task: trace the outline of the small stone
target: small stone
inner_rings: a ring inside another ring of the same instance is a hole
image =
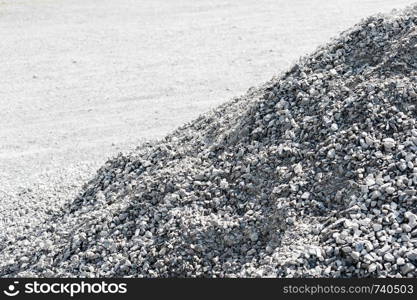
[[[394,256],[390,253],[386,253],[384,256],[384,260],[390,262],[396,261],[395,260]]]
[[[405,275],[414,270],[415,268],[415,266],[414,265],[410,263],[407,263],[400,268],[402,274]]]
[[[85,253],[85,257],[90,260],[92,260],[96,258],[97,256],[94,252],[90,251],[88,251]]]
[[[386,193],[390,195],[394,194],[395,190],[395,188],[391,186],[389,188],[388,186],[385,190]]]
[[[374,176],[367,176],[365,179],[365,184],[369,187],[373,186],[374,184],[375,186],[375,181],[373,177]]]
[[[22,258],[21,256],[19,260],[21,263],[25,263],[29,262],[29,258],[25,256],[22,256]]]
[[[258,237],[259,238],[257,233],[255,232],[254,232],[250,234],[250,237],[251,241],[255,242],[258,241]]]
[[[395,146],[396,144],[394,139],[390,138],[386,138],[384,139],[383,140],[383,145],[386,150],[392,150]]]
[[[348,246],[346,246],[341,249],[344,253],[348,254],[352,252],[352,248]]]
[[[382,248],[380,248],[378,252],[381,254],[381,255],[386,253],[391,249],[389,245],[385,244]]]
[[[369,273],[373,273],[375,270],[376,272],[377,266],[375,263],[373,263],[368,266],[368,271]]]
[[[303,173],[303,169],[301,164],[299,163],[295,165],[294,169],[294,173],[297,175],[302,175]]]
[[[372,224],[372,227],[375,232],[377,232],[381,231],[383,227],[382,226],[381,224],[375,223],[376,224]]]
[[[229,186],[229,185],[226,179],[222,179],[220,182],[220,188],[224,190],[227,190]]]
[[[405,218],[408,219],[408,225],[412,228],[416,227],[417,225],[417,216],[411,212],[409,211],[407,211],[404,215]]]
[[[409,260],[413,261],[417,261],[417,250],[413,250],[408,252],[407,253],[406,255]]]
[[[369,241],[365,241],[364,243],[365,249],[369,252],[373,250],[374,248],[373,244]]]
[[[360,253],[356,251],[353,251],[351,254],[352,259],[356,261],[359,261],[360,255]]]
[[[398,266],[401,266],[405,264],[405,261],[402,257],[398,257],[396,263]]]
[[[373,191],[371,194],[371,198],[372,200],[379,199],[381,196],[381,192],[377,190]]]
[[[333,148],[329,150],[327,154],[327,157],[331,159],[335,158],[335,148],[334,150]]]
[[[412,227],[407,224],[402,224],[401,229],[402,227],[402,231],[408,233],[409,231],[410,233],[412,229],[410,228]]]
[[[310,193],[309,192],[305,192],[301,195],[301,199],[306,200],[310,198]]]

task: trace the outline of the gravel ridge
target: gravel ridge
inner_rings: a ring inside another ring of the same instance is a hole
[[[305,277],[415,277],[417,262],[417,155],[416,103],[417,99],[417,6],[387,15],[379,15],[367,18],[312,54],[303,58],[289,70],[264,85],[226,103],[182,127],[158,142],[143,144],[134,151],[109,160],[85,186],[80,194],[62,209],[54,212],[36,227],[12,240],[5,241],[0,254],[0,276],[51,277]]]

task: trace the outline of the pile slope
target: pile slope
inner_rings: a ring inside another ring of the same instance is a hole
[[[386,15],[370,17],[295,64],[292,69],[242,97],[233,100],[187,124],[157,143],[142,145],[134,152],[109,160],[87,184],[81,194],[63,210],[52,215],[29,234],[19,235],[5,242],[0,255],[0,275],[4,276],[161,277],[173,276],[242,277],[270,276],[287,277],[363,277],[370,276],[393,277],[415,277],[417,261],[417,188],[417,107],[417,7]]]

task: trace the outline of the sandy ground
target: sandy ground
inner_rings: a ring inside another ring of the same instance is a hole
[[[403,7],[414,2],[409,0],[333,0],[256,0],[227,1],[165,0],[0,0],[0,200],[36,191],[53,199],[62,189],[76,191],[80,183],[91,175],[108,157],[136,146],[143,140],[161,137],[174,128],[232,97],[240,95],[252,86],[260,84],[286,68],[300,56],[312,51],[320,44],[368,15]]]

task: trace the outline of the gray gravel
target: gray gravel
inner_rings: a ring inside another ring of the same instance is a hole
[[[233,100],[183,126],[157,143],[144,144],[131,153],[121,154],[107,162],[74,200],[57,211],[53,211],[35,226],[12,237],[5,235],[0,256],[0,276],[161,277],[173,276],[242,277],[415,277],[417,261],[417,154],[416,102],[417,98],[417,7],[389,15],[370,17],[309,56],[302,59],[287,72],[265,84],[262,88],[249,90],[245,96]]]

